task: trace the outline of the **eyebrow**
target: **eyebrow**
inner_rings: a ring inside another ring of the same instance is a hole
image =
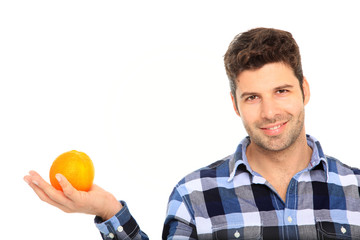
[[[285,84],[280,86],[279,86],[275,88],[274,87],[274,91],[276,91],[282,89],[289,88],[293,88],[294,86],[289,84]],[[241,99],[247,96],[258,95],[258,93],[256,92],[245,92],[240,95],[240,99]]]
[[[289,84],[286,84],[282,85],[278,87],[277,87],[273,90],[278,90],[286,88],[293,88],[294,86]]]

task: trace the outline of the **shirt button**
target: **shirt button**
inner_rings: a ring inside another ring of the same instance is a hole
[[[118,232],[122,232],[123,231],[123,227],[121,226],[120,225],[117,229]]]
[[[292,221],[291,215],[290,217],[289,215],[287,219],[290,224]]]
[[[341,232],[344,234],[347,232],[346,228],[342,226],[341,228]]]
[[[108,237],[112,239],[114,238],[114,234],[113,233],[109,233]]]
[[[239,238],[241,234],[237,231],[234,233],[234,237],[236,238]]]

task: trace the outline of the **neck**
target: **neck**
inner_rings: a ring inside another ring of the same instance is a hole
[[[274,176],[285,175],[293,177],[296,173],[302,170],[307,167],[310,161],[312,153],[312,149],[307,145],[307,141],[305,133],[302,133],[299,137],[292,145],[285,149],[280,151],[275,151],[267,150],[258,146],[254,143],[250,143],[246,151],[247,158],[252,169],[257,172],[263,176]]]
[[[247,158],[252,170],[256,172],[262,176],[272,185],[284,202],[286,201],[286,194],[288,186],[291,180],[296,173],[306,168],[311,160],[312,150],[307,144],[306,136],[305,133],[300,135],[296,142],[286,149],[279,151],[270,151],[262,148],[253,143],[248,146],[246,152]]]

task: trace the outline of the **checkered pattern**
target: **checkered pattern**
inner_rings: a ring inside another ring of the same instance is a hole
[[[285,203],[278,195],[272,186],[258,174],[252,171],[247,161],[245,153],[246,148],[250,142],[249,138],[245,138],[238,147],[234,154],[190,174],[180,181],[173,191],[169,199],[168,210],[163,231],[163,239],[360,239],[360,170],[348,167],[332,157],[325,156],[318,141],[311,136],[307,136],[308,144],[314,151],[308,167],[294,176],[289,185]],[[138,231],[137,239],[146,239],[141,236],[142,232]]]
[[[131,214],[126,203],[124,201],[120,201],[123,207],[114,217],[104,222],[103,222],[101,218],[97,216],[94,221],[95,221],[96,226],[99,230],[102,238],[105,239],[113,239],[111,240],[119,239],[148,239],[147,235],[139,229],[139,226]]]
[[[289,185],[285,203],[278,195],[271,185],[257,173],[252,171],[246,159],[246,148],[250,142],[249,138],[244,139],[234,154],[209,166],[192,173],[179,182],[170,197],[164,231],[163,238],[175,239],[179,236],[185,236],[185,239],[339,239],[360,239],[360,198],[359,194],[360,178],[360,171],[345,165],[333,158],[325,156],[318,141],[311,136],[307,136],[308,144],[313,150],[311,161],[308,167],[294,176]]]

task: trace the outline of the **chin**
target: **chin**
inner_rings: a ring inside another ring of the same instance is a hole
[[[294,143],[298,140],[299,136],[300,135],[293,135],[292,134],[285,136],[283,135],[267,137],[262,137],[256,136],[252,137],[250,136],[251,141],[259,147],[266,151],[279,152],[283,151],[289,148],[294,145]]]

